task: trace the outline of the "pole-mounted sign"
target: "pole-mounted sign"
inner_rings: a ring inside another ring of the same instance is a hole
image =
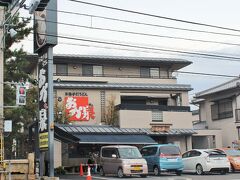
[[[18,84],[16,90],[16,105],[26,105],[26,86],[23,84]]]

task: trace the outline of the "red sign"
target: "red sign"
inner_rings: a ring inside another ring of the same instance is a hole
[[[93,105],[88,102],[88,96],[67,96],[66,98],[65,96],[65,101],[66,115],[69,116],[69,120],[72,121],[88,121],[91,119],[95,119],[95,114]]]

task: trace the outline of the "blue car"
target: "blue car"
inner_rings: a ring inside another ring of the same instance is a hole
[[[160,144],[156,145],[144,146],[140,151],[144,159],[145,158],[146,159],[148,167],[148,171],[153,173],[157,176],[161,174],[161,172],[173,172],[180,176],[182,173],[184,167],[179,147],[177,145],[171,144]]]

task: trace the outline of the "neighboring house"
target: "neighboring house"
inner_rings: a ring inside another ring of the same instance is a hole
[[[85,156],[84,152],[77,154],[84,146],[84,135],[95,134],[95,137],[86,136],[91,143],[85,143],[85,149],[93,148],[89,146],[96,145],[113,143],[118,144],[120,140],[108,142],[109,138],[104,139],[102,135],[110,135],[117,132],[112,132],[111,127],[105,125],[110,124],[121,129],[115,129],[121,134],[123,130],[129,135],[141,132],[149,136],[157,143],[174,143],[179,145],[182,151],[184,151],[192,148],[192,134],[194,134],[188,96],[188,91],[192,90],[191,85],[182,84],[178,84],[176,77],[172,73],[190,64],[190,61],[179,59],[157,58],[126,57],[112,56],[92,56],[70,55],[54,55],[54,90],[55,98],[60,106],[60,115],[66,114],[73,125],[59,128],[67,133],[71,133],[79,137],[80,145],[68,145],[69,152],[74,152],[75,154],[66,153],[65,148],[63,152],[70,157],[78,157]],[[35,63],[31,64],[36,67],[37,56],[28,56]],[[35,68],[33,75],[37,78],[37,69]],[[72,161],[78,165],[80,161]],[[105,118],[111,116],[110,121]],[[144,141],[139,144],[143,145]]]
[[[235,146],[233,147],[239,146],[240,134],[240,78],[236,78],[227,82],[201,92],[197,93],[193,102],[199,104],[199,111],[200,123],[204,123],[208,129],[220,129],[222,133],[222,144],[224,147],[231,146]]]

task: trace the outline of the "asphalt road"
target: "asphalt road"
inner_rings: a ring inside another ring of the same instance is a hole
[[[153,176],[149,175],[147,178],[143,178],[136,176],[121,178],[121,180],[138,180],[142,179],[147,180],[155,180],[159,179],[164,180],[240,180],[240,173],[230,173],[225,175],[213,174],[202,175],[200,176],[192,174],[183,174],[182,176],[178,176],[169,174],[158,176]],[[86,180],[86,176],[80,177],[82,176],[76,175],[65,175],[60,177],[60,180],[68,180],[73,179]],[[95,180],[118,180],[120,179],[115,176],[107,176],[101,177],[98,175],[92,175],[92,179]]]

